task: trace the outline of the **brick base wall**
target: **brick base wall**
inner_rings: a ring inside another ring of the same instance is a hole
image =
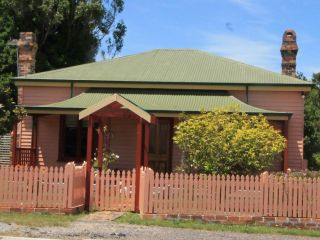
[[[42,213],[61,214],[72,214],[79,213],[84,211],[84,206],[79,206],[81,207],[66,208],[68,209],[62,208],[64,209],[54,208],[26,208],[20,207],[22,208],[6,207],[0,207],[0,212],[9,212],[28,213]]]
[[[204,222],[226,224],[254,224],[272,226],[279,227],[303,228],[308,229],[320,229],[320,219],[304,218],[299,218],[277,217],[268,217],[246,216],[235,216],[219,215],[209,216],[201,215],[203,216],[195,215],[180,215],[158,214],[141,214],[141,219],[162,219],[171,220],[175,219],[175,220],[179,219],[184,220],[200,220]]]

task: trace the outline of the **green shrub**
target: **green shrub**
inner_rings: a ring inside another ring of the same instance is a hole
[[[276,130],[270,125],[265,117],[261,115],[255,116],[249,116],[245,113],[231,108],[229,109],[219,109],[209,112],[205,112],[199,115],[188,116],[176,126],[175,134],[173,139],[180,149],[184,150],[185,158],[179,169],[189,173],[191,172],[221,174],[256,174],[270,167],[276,155],[280,153],[285,147],[285,138]]]

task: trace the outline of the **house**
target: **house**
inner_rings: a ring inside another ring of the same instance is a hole
[[[18,42],[19,54],[19,68],[20,76],[15,78],[19,96],[19,104],[25,107],[29,116],[18,123],[13,132],[13,164],[58,166],[70,161],[80,162],[89,161],[98,148],[98,159],[101,160],[103,146],[107,146],[120,156],[119,160],[110,166],[114,169],[126,169],[139,168],[143,165],[152,167],[156,171],[170,172],[180,164],[184,154],[172,143],[174,125],[178,123],[181,113],[196,114],[201,110],[211,110],[218,107],[236,105],[249,114],[264,114],[272,125],[287,138],[287,147],[274,165],[273,170],[304,169],[306,164],[303,158],[304,120],[304,94],[310,90],[312,84],[295,78],[297,46],[295,31],[287,30],[283,36],[283,44],[281,48],[282,60],[282,75],[239,62],[216,56],[201,51],[188,49],[160,49],[123,57],[50,71],[33,74],[37,45],[33,33],[22,33]],[[104,137],[102,128],[108,126],[108,135]]]

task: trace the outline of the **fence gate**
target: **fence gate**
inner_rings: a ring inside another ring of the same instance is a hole
[[[22,211],[26,210],[31,211],[35,211],[38,209],[57,210],[63,212],[71,212],[83,209],[85,201],[85,164],[82,166],[76,166],[72,163],[68,163],[63,167],[38,167],[14,166],[0,166],[0,208],[7,209],[13,208]]]
[[[111,170],[101,171],[97,171],[91,170],[90,199],[90,210],[97,210],[102,211],[106,210],[125,211],[133,211],[135,203],[135,189],[136,185],[135,180],[135,170],[129,171],[117,171]]]

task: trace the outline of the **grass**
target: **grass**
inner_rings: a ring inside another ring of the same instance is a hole
[[[204,230],[210,231],[229,232],[235,232],[255,234],[269,234],[288,235],[303,236],[316,237],[320,237],[320,230],[296,229],[291,228],[275,227],[264,226],[251,224],[252,225],[236,225],[226,224],[208,223],[200,221],[182,220],[164,220],[158,219],[144,220],[139,218],[141,217],[137,214],[131,213],[127,213],[115,220],[115,222],[122,223],[134,224],[138,225],[155,226],[168,227],[189,229]]]
[[[62,215],[43,213],[16,213],[12,212],[8,213],[0,212],[0,222],[4,222],[4,223],[21,225],[33,227],[54,226],[67,226],[72,222],[77,220],[84,216],[84,214],[83,214]]]

